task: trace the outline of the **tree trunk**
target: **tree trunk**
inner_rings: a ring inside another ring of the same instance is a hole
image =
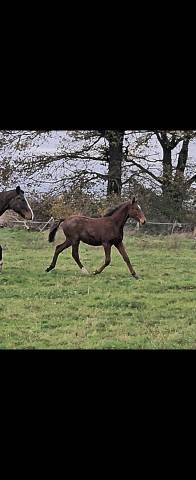
[[[176,182],[180,179],[184,180],[184,173],[186,166],[188,158],[188,149],[190,140],[187,137],[183,142],[181,150],[178,157],[178,163],[176,169],[175,180]]]
[[[175,176],[173,175],[172,170],[172,160],[171,155],[172,151],[171,147],[163,146],[163,182],[162,186],[163,198],[163,205],[165,205],[165,209],[169,214],[177,219],[180,219],[181,211],[183,202],[186,198],[187,194],[187,188],[186,183],[184,177],[184,173],[186,166],[188,157],[188,153],[189,139],[187,138],[183,140],[182,147],[178,157],[178,161],[176,169]]]
[[[181,150],[178,157],[178,164],[177,164],[175,176],[173,184],[173,197],[175,204],[176,208],[181,208],[182,206],[183,200],[185,200],[187,195],[188,187],[185,180],[184,176],[184,172],[187,164],[188,156],[189,139],[187,137],[183,142]]]
[[[172,162],[171,153],[172,151],[170,147],[164,146],[163,149],[163,178],[162,189],[163,195],[167,195],[171,193],[170,192],[172,184]]]
[[[108,179],[107,192],[107,196],[114,194],[121,195],[122,183],[122,171],[123,151],[123,147],[124,131],[117,130],[113,131],[114,130],[108,130],[105,134],[105,138],[109,141],[108,156]]]

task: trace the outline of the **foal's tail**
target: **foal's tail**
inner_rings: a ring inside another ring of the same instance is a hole
[[[52,226],[51,227],[49,234],[48,240],[50,243],[54,241],[56,233],[60,225],[64,220],[65,219],[61,219],[57,222],[54,222]]]

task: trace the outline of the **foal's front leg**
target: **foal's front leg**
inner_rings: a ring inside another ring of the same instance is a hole
[[[103,245],[105,252],[105,263],[98,269],[94,272],[94,275],[99,274],[111,263],[111,245],[109,244],[105,244],[107,245]]]
[[[139,279],[138,275],[136,273],[133,268],[131,264],[127,253],[124,246],[123,242],[119,243],[121,244],[115,245],[119,252],[122,256],[127,265],[129,270],[131,274],[135,279]]]
[[[58,257],[61,252],[65,249],[69,248],[71,245],[71,241],[69,239],[65,239],[67,240],[62,244],[61,244],[56,247],[55,251],[51,264],[46,270],[48,272],[53,269],[55,268]]]
[[[72,256],[78,265],[81,270],[83,274],[89,275],[89,273],[85,267],[83,265],[80,260],[79,255],[79,243],[81,242],[77,242],[72,245]]]

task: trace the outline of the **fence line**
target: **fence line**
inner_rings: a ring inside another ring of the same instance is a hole
[[[146,221],[146,224],[159,225],[171,225],[175,224],[177,226],[189,225],[193,225],[193,221],[192,223],[188,223],[168,222],[156,222]],[[42,224],[45,222],[43,221],[36,221],[14,220],[9,220],[9,223],[21,223],[26,224],[24,223],[33,224]],[[52,216],[47,222],[45,225],[45,226],[51,222],[49,221],[53,221],[54,219]]]
[[[35,224],[40,225],[40,224],[44,226],[41,228],[39,228],[40,232],[42,232],[50,223],[50,222],[54,221],[54,218],[52,216],[47,222],[43,221],[36,221],[18,220],[8,220],[8,223],[11,224],[23,224],[23,227],[29,230],[31,225]],[[4,225],[2,224],[1,226],[3,227]]]
[[[194,223],[186,222],[178,222],[175,220],[172,222],[156,222],[148,221],[147,220],[146,225],[166,225],[171,227],[170,235],[171,233],[172,235],[176,227],[181,228],[184,226],[190,227],[190,229],[192,228],[195,232],[196,230],[196,228]],[[136,230],[139,230],[140,228],[140,224],[138,221],[136,225]]]
[[[191,225],[189,226],[193,225],[193,222],[191,223],[186,222],[186,223],[173,222],[156,222],[146,221],[146,224],[159,225],[174,225],[180,227],[184,225]],[[136,224],[140,226],[140,223],[139,222]]]
[[[9,220],[8,223],[11,224],[23,224],[24,228],[28,229],[29,230],[31,225],[43,225],[42,229],[38,227],[40,232],[42,232],[54,219],[52,216],[47,222],[39,220],[35,221],[17,220]],[[175,228],[176,227],[189,226],[193,226],[193,223],[182,223],[174,221],[175,222],[156,222],[148,221],[147,220],[146,225],[168,225],[172,226],[172,230],[171,232],[172,234]],[[137,222],[136,226],[136,230],[139,230],[140,226],[139,222]],[[133,222],[128,222],[130,223],[126,226],[133,226]],[[1,226],[3,227],[3,223]]]

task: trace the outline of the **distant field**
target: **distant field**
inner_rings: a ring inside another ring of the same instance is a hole
[[[0,349],[25,349],[196,349],[196,240],[175,235],[166,237],[138,236],[126,236],[124,242],[135,270],[142,278],[137,281],[130,277],[127,266],[113,247],[112,264],[100,275],[87,277],[82,274],[71,256],[71,248],[60,254],[55,272],[45,273],[45,269],[50,263],[55,247],[47,242],[47,234],[20,230],[0,229],[0,241],[4,248],[4,270],[0,277]],[[81,243],[80,251],[81,259],[90,271],[101,265],[103,258],[103,248],[89,247]],[[59,231],[57,238],[62,238]]]

